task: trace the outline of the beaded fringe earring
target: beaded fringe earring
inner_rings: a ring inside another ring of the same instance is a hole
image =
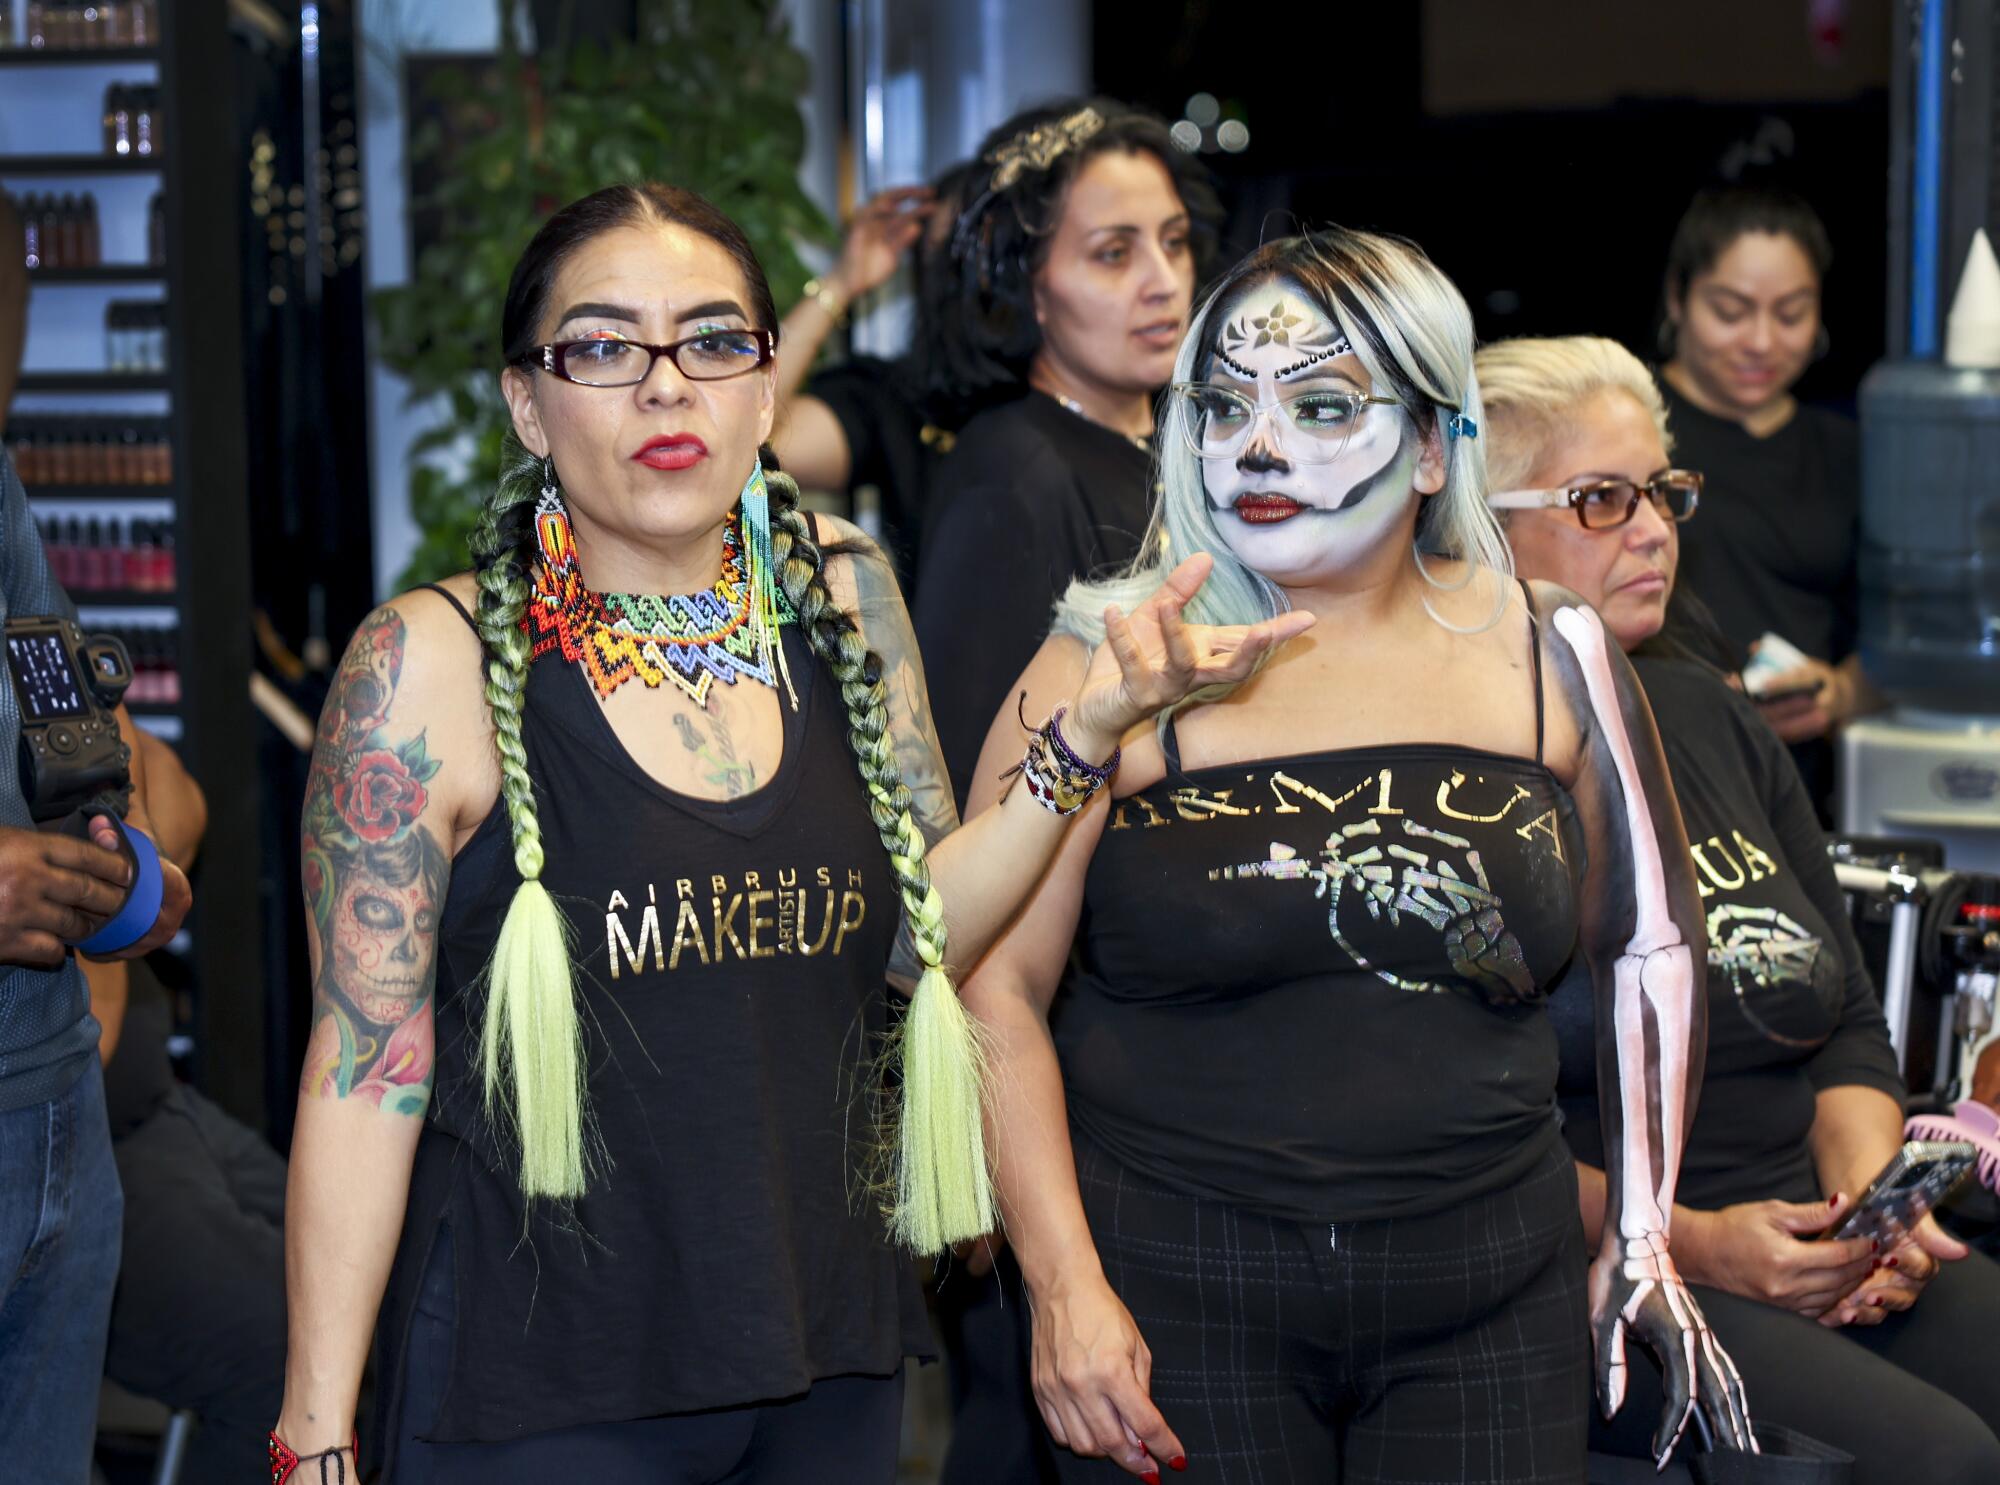
[[[767,673],[781,676],[791,705],[795,711],[799,703],[779,636],[780,615],[779,598],[771,536],[768,488],[761,459],[757,460],[740,494],[741,525],[746,566],[745,577],[751,591],[751,623],[759,660]]]

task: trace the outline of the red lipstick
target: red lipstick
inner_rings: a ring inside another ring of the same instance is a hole
[[[649,440],[632,456],[634,461],[660,471],[676,471],[688,469],[708,455],[705,443],[692,433],[656,437]]]
[[[1239,495],[1233,503],[1233,508],[1240,519],[1253,524],[1274,524],[1291,518],[1309,509],[1304,504],[1281,495],[1265,493]]]

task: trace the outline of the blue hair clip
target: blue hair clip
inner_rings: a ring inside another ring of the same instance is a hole
[[[1447,432],[1456,437],[1476,439],[1478,435],[1478,427],[1477,422],[1461,411],[1454,413],[1447,423]]]

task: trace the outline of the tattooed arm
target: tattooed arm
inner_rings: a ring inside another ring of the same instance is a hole
[[[1712,1333],[1673,1262],[1667,1239],[1681,1155],[1693,1115],[1706,1045],[1706,986],[1694,968],[1706,960],[1697,886],[1674,795],[1648,705],[1628,664],[1596,614],[1572,593],[1537,583],[1537,611],[1546,618],[1539,639],[1580,738],[1573,790],[1591,864],[1582,887],[1581,946],[1591,970],[1595,994],[1600,1096],[1607,1166],[1602,1238],[1589,1286],[1600,1400],[1608,1417],[1620,1408],[1626,1389],[1628,1332],[1657,1352],[1665,1372],[1667,1405],[1654,1440],[1655,1458],[1663,1463],[1697,1408],[1713,1437],[1736,1448],[1751,1447],[1740,1376]]]
[[[321,718],[306,797],[302,841],[313,985],[313,1025],[305,1058],[289,1177],[286,1230],[289,1345],[284,1403],[276,1432],[291,1449],[305,1455],[349,1443],[365,1355],[401,1229],[415,1147],[433,1081],[432,1005],[439,921],[449,876],[449,848],[487,781],[475,764],[482,725],[477,647],[469,631],[434,596],[418,594],[379,609],[364,622],[345,653]]]

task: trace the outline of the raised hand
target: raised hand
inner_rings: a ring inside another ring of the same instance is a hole
[[[1109,755],[1129,729],[1205,687],[1237,683],[1248,678],[1269,652],[1312,626],[1313,614],[1292,612],[1249,626],[1211,626],[1185,623],[1181,611],[1199,590],[1212,568],[1212,557],[1199,552],[1182,562],[1167,576],[1159,590],[1127,617],[1113,604],[1105,610],[1106,641],[1093,656],[1083,685],[1063,722],[1064,735],[1092,761]]]
[[[880,286],[892,275],[905,252],[918,240],[935,205],[934,194],[927,185],[884,189],[862,204],[849,224],[836,270],[822,278],[847,304]]]

